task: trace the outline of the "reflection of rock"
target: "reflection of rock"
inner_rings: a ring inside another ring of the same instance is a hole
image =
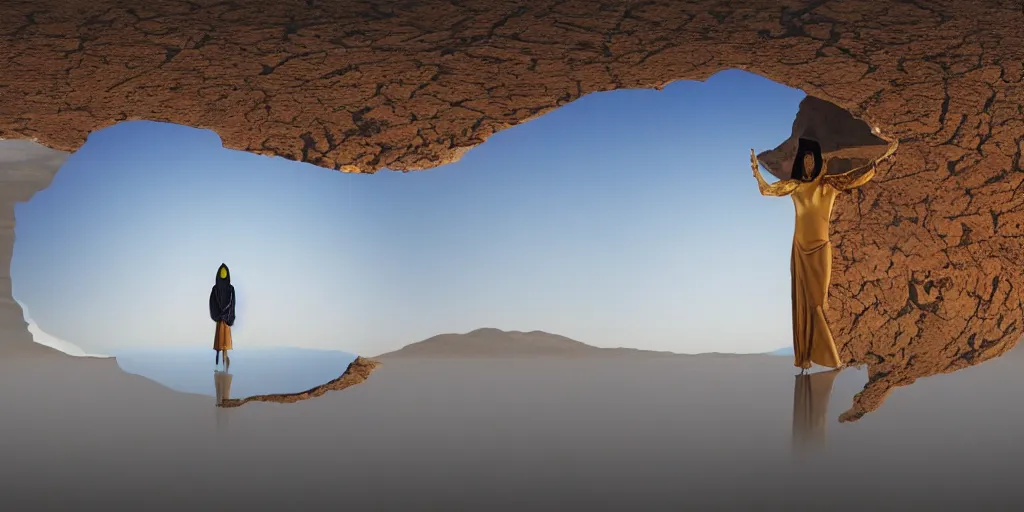
[[[803,137],[818,140],[822,147],[822,152],[829,161],[827,170],[829,174],[842,173],[870,163],[884,155],[889,147],[889,142],[874,135],[870,126],[863,121],[855,118],[847,111],[829,102],[808,95],[801,101],[792,129],[792,135],[775,149],[763,152],[757,156],[759,161],[774,175],[780,179],[790,179],[798,138]]]
[[[792,431],[794,447],[798,449],[815,448],[825,443],[826,418],[830,397],[835,379],[841,371],[837,369],[809,374],[804,373],[795,375],[793,405],[793,422]]]
[[[337,391],[364,382],[380,363],[361,357],[357,357],[349,365],[341,376],[329,382],[302,392],[296,393],[265,395],[256,395],[241,399],[224,398],[223,400],[218,399],[218,407],[237,407],[251,401],[286,403],[292,403],[319,397],[330,391]]]
[[[631,2],[610,0],[593,10],[588,3],[487,1],[480,9],[445,0],[398,3],[383,10],[374,2],[281,2],[266,0],[205,4],[150,3],[144,9],[110,0],[80,3],[42,0],[7,5],[0,22],[4,74],[0,78],[0,138],[35,138],[50,147],[70,151],[79,148],[89,133],[123,119],[146,118],[214,129],[227,147],[281,156],[348,171],[415,170],[448,163],[494,134],[596,91],[661,86],[676,79],[701,80],[722,69],[742,68],[831,101],[901,142],[897,155],[880,166],[878,178],[837,205],[833,221],[834,271],[828,316],[845,362],[870,364],[871,381],[855,402],[857,414],[877,408],[889,390],[923,376],[952,371],[1001,355],[1016,343],[1021,332],[1024,249],[1023,113],[1024,95],[1020,33],[1024,14],[1014,2],[904,2],[893,0],[785,3],[766,1]],[[9,274],[1,274],[0,339],[4,349],[32,345],[19,312],[10,300]],[[4,182],[0,258],[9,258],[13,241],[12,194]],[[48,176],[24,189],[28,195],[49,183]]]

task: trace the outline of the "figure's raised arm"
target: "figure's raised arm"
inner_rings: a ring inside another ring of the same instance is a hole
[[[840,191],[846,191],[858,188],[869,182],[876,174],[876,164],[872,164],[868,171],[858,175],[863,169],[863,167],[846,173],[826,177],[826,183]]]
[[[773,184],[769,184],[764,178],[760,170],[758,161],[755,152],[751,148],[751,166],[754,176],[758,183],[759,192],[764,196],[769,196],[780,197],[789,195],[797,188],[799,182],[792,180],[785,180],[779,181]]]
[[[845,173],[825,177],[825,182],[837,190],[846,191],[858,188],[869,182],[876,174],[877,164],[892,155],[898,147],[898,141],[891,144],[887,152],[875,161]],[[867,172],[863,172],[866,168]]]

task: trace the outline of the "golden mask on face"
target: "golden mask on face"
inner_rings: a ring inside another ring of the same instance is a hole
[[[222,279],[226,279],[228,275],[227,267],[221,266],[219,270],[219,277]]]

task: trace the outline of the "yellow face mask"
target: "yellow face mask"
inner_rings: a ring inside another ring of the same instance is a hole
[[[228,273],[227,268],[222,266],[219,270],[219,275],[221,279],[226,279],[228,275]]]

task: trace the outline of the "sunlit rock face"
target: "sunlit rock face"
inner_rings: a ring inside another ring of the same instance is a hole
[[[9,1],[1,18],[0,138],[33,138],[63,152],[78,149],[89,133],[122,120],[143,118],[214,129],[229,148],[301,160],[329,168],[363,172],[424,169],[449,162],[501,129],[526,121],[591,92],[621,88],[658,87],[675,80],[700,80],[728,67],[749,70],[837,105],[901,144],[897,154],[881,166],[874,182],[838,204],[834,219],[835,272],[828,316],[847,362],[869,364],[870,381],[845,418],[852,419],[878,407],[889,390],[921,377],[956,370],[1000,355],[1017,342],[1021,320],[1023,207],[1021,155],[1024,144],[1024,13],[1016,2],[905,2],[892,0],[790,1],[483,1],[424,0],[415,2],[289,0],[124,2]],[[4,345],[16,344],[24,320],[12,311],[3,315]]]

